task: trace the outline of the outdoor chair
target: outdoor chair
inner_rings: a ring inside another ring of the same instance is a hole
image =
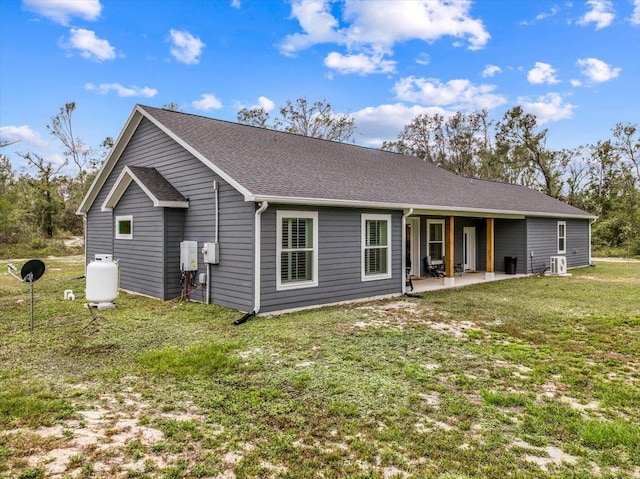
[[[423,257],[424,267],[427,275],[431,277],[444,277],[445,275],[444,267],[444,263],[440,264],[433,264],[430,256]]]

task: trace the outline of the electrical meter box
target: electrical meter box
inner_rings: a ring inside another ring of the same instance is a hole
[[[197,241],[184,241],[180,243],[180,269],[183,271],[197,271],[198,267],[198,262]]]
[[[203,256],[203,262],[211,264],[219,264],[219,243],[215,242],[209,243],[204,243],[202,250]]]

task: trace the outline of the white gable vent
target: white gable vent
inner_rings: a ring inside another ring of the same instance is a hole
[[[551,260],[550,265],[550,273],[559,275],[562,274],[566,274],[567,268],[566,256],[553,256],[549,259]]]

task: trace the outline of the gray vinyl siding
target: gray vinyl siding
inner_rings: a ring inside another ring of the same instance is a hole
[[[101,206],[125,165],[154,167],[184,196],[189,199],[189,207],[184,213],[181,231],[175,225],[167,224],[164,231],[169,235],[174,245],[176,241],[190,240],[198,242],[198,273],[206,272],[201,251],[204,242],[214,242],[215,232],[215,214],[213,180],[217,179],[220,183],[219,225],[220,253],[220,264],[211,266],[212,273],[211,286],[211,302],[242,310],[251,310],[253,301],[253,249],[252,245],[254,204],[245,202],[241,194],[214,174],[209,168],[170,138],[147,119],[143,119],[128,144],[88,212],[87,225],[87,260],[92,259],[95,253],[113,253],[115,258],[113,243],[114,227],[111,212],[101,212]],[[152,280],[172,285],[179,280],[175,251],[168,251],[162,262],[166,264],[167,278],[161,276]],[[173,286],[166,291],[169,296],[176,291]],[[120,284],[130,283],[123,275]],[[154,208],[160,216],[164,208]],[[192,298],[200,301],[202,296],[198,294]],[[158,230],[158,236],[163,237],[163,230]],[[138,287],[132,291],[143,292]]]
[[[94,204],[86,218],[86,227],[85,260],[87,264],[94,260],[96,254],[113,254],[114,240],[114,219],[111,211],[101,212],[100,207]]]
[[[550,267],[550,256],[565,256],[567,260],[567,267],[572,268],[589,265],[589,220],[565,220],[561,218],[556,219],[536,218],[527,219],[528,243],[529,271],[537,272]],[[557,221],[566,221],[566,253],[558,253],[557,242]]]
[[[574,268],[590,265],[590,224],[589,220],[577,220],[566,220],[567,245],[566,250],[567,264],[568,268]]]
[[[118,216],[131,215],[133,219],[132,227],[133,231],[132,239],[115,239],[113,252],[114,258],[118,259],[120,271],[120,288],[160,298],[164,298],[164,263],[163,212],[161,208],[154,208],[151,201],[137,184],[132,183],[120,200],[113,212],[114,222]]]
[[[180,243],[182,240],[186,210],[177,208],[164,208],[164,253],[163,255],[165,264],[164,281],[164,294],[162,299],[167,300],[173,299],[179,297],[181,293],[180,279]]]
[[[272,205],[261,215],[261,246],[262,264],[261,287],[261,312],[266,312],[325,304],[375,296],[400,293],[402,288],[403,276],[401,272],[401,241],[404,236],[401,232],[401,212],[396,212],[363,210],[340,208],[296,208]],[[318,286],[284,291],[276,291],[276,210],[288,210],[318,211]],[[392,214],[391,230],[392,278],[373,281],[361,281],[361,217],[362,213],[385,214]]]
[[[255,203],[245,202],[241,194],[227,183],[219,179],[219,224],[220,264],[211,266],[211,302],[217,304],[243,311],[252,311],[254,299],[253,293],[254,283],[254,249],[253,245],[254,235],[254,223]],[[213,242],[215,231],[215,207],[213,203],[209,213],[210,221],[214,222],[206,241]]]
[[[495,247],[494,251],[495,263],[495,272],[505,272],[505,256],[517,257],[517,266],[516,271],[519,275],[527,273],[528,263],[526,258],[527,246],[527,225],[526,220],[495,219],[494,240]]]

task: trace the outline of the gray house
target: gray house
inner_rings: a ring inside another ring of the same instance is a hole
[[[549,266],[552,257],[561,257],[569,268],[590,265],[590,214],[529,188],[458,176],[414,157],[247,126],[194,115],[137,105],[133,110],[110,153],[77,212],[86,217],[86,261],[98,254],[111,254],[120,261],[120,288],[166,300],[179,297],[189,276],[201,285],[193,298],[249,312],[272,312],[368,298],[391,296],[405,292],[405,270],[416,276],[425,276],[427,263],[444,265],[446,283],[455,284],[454,265],[470,271],[484,271],[488,279],[506,268],[504,258],[517,258],[516,272],[528,274]]]

